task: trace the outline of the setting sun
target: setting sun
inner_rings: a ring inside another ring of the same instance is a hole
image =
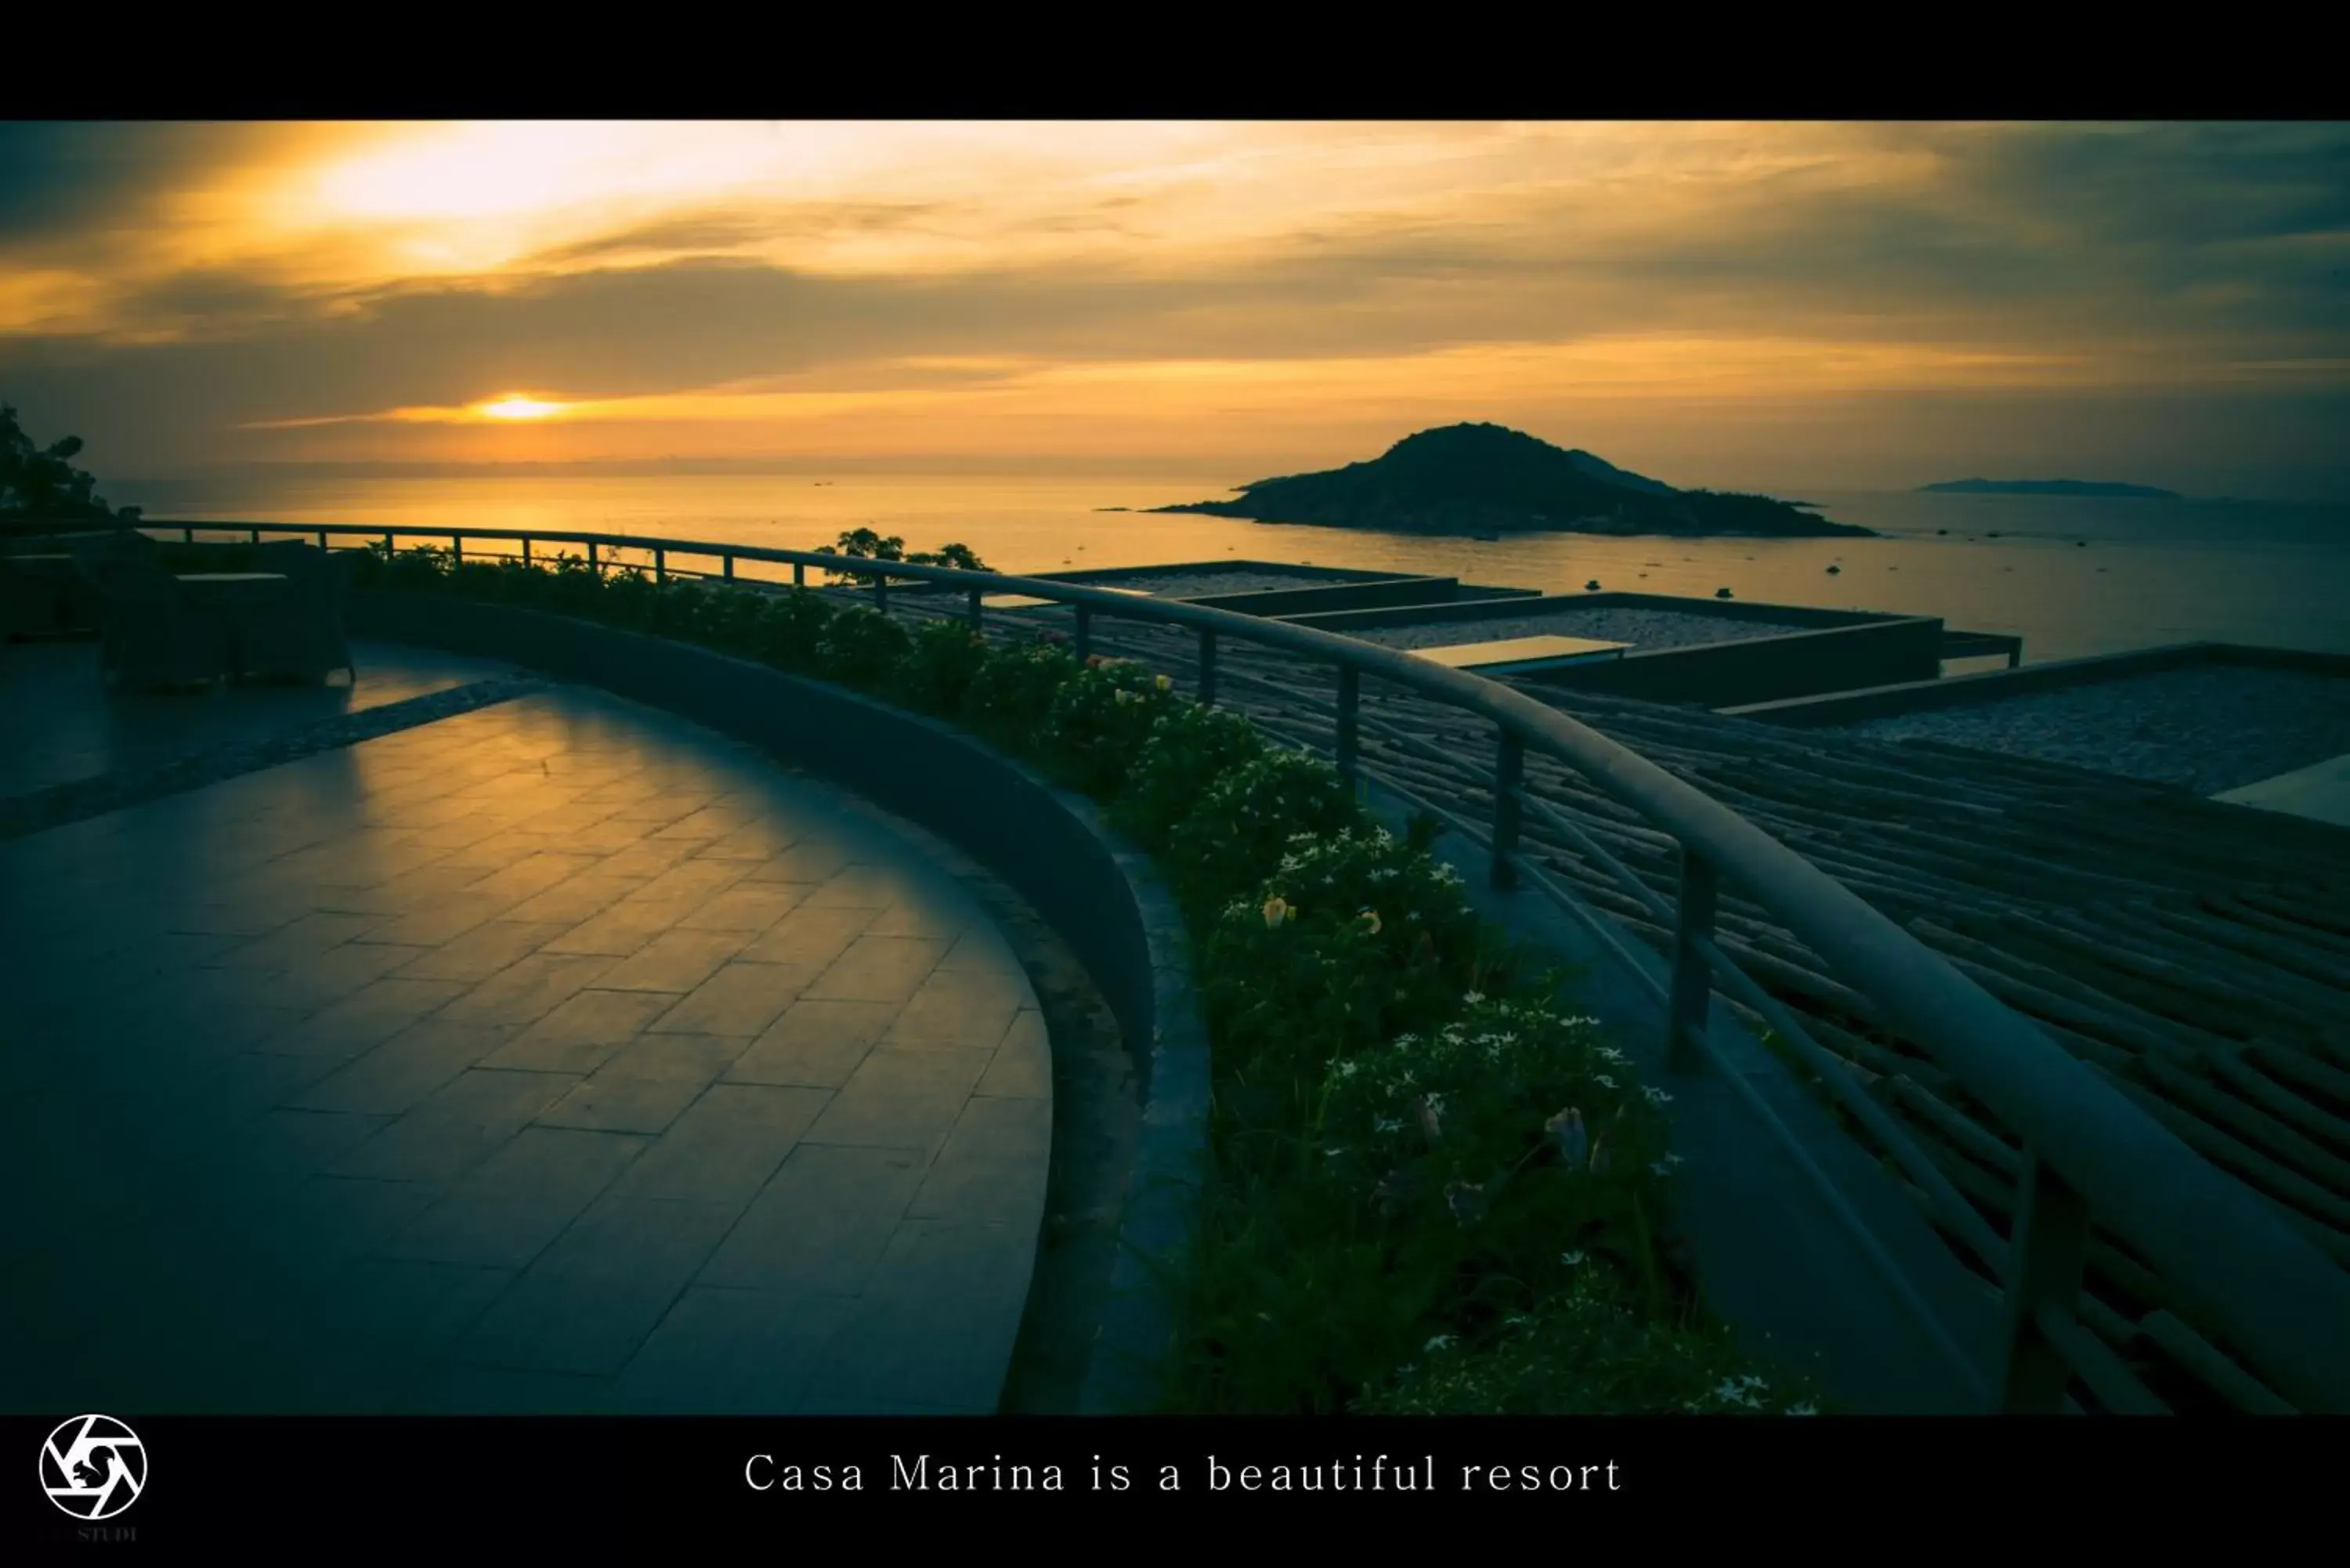
[[[547,418],[560,411],[563,405],[554,402],[532,400],[517,393],[481,406],[480,412],[494,419],[515,421],[529,421]]]

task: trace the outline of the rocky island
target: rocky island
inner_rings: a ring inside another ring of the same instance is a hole
[[[2044,495],[2169,500],[2184,499],[2178,492],[2126,483],[2067,480],[1995,481],[1977,478],[1921,485],[1919,493]]]
[[[1421,431],[1399,441],[1379,458],[1330,471],[1267,479],[1242,486],[1236,498],[1159,507],[1158,512],[1204,514],[1267,522],[1419,533],[1475,535],[1550,531],[1627,535],[1830,536],[1872,535],[1869,529],[1826,521],[1803,504],[1755,494],[1683,490],[1622,470],[1586,452],[1563,449],[1533,436],[1492,423],[1464,423]]]

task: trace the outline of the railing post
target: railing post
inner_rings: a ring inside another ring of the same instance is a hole
[[[1075,619],[1073,645],[1076,658],[1082,663],[1090,658],[1091,648],[1091,611],[1089,607],[1079,604],[1074,607]]]
[[[805,587],[805,579],[806,563],[795,561],[793,565],[793,584],[795,589]]]
[[[2032,1150],[2027,1150],[2020,1178],[2018,1221],[2011,1253],[2011,1273],[2006,1293],[2007,1324],[2006,1358],[2000,1390],[2001,1412],[2011,1414],[2058,1414],[2073,1373],[2066,1360],[2040,1327],[2040,1314],[2052,1307],[2070,1316],[2081,1290],[2090,1226],[2087,1204],[2082,1195]]]
[[[1521,735],[1505,728],[1500,732],[1495,777],[1490,879],[1494,888],[1510,889],[1519,882],[1513,857],[1520,836],[1523,812],[1520,792],[1523,775],[1524,745]]]
[[[383,536],[383,544],[386,556],[389,559],[395,552],[395,535],[388,530]]]
[[[973,587],[967,591],[967,623],[974,632],[980,630],[983,623],[983,592],[979,587]]]
[[[653,551],[655,576],[657,585],[666,585],[666,550],[661,548],[657,548]]]
[[[192,545],[194,533],[192,526],[185,526],[182,531],[184,545]]]
[[[1680,884],[1669,1018],[1668,1068],[1688,1072],[1699,1063],[1698,1044],[1708,1025],[1712,982],[1711,967],[1698,945],[1713,935],[1718,889],[1714,867],[1685,844],[1680,848]]]
[[[322,552],[329,548],[328,533],[322,527],[318,533],[318,546]]]
[[[1198,701],[1201,705],[1213,706],[1216,701],[1218,642],[1217,634],[1212,628],[1202,628],[1199,633],[1198,672]]]
[[[462,565],[463,558],[463,535],[452,532],[452,565]]]
[[[256,526],[250,529],[249,543],[255,545],[260,544],[261,529]]]
[[[886,616],[889,612],[888,584],[886,572],[875,574],[873,587],[876,610]]]
[[[723,553],[721,558],[723,577],[731,582],[735,576],[735,557],[732,552]]]
[[[1360,683],[1359,671],[1350,664],[1338,669],[1336,705],[1336,764],[1341,776],[1351,788],[1358,782],[1358,733]]]
[[[592,574],[600,578],[601,569],[598,543],[591,540],[588,545],[588,561]]]
[[[530,536],[526,535],[521,537],[521,558],[525,566],[532,565],[532,541]]]

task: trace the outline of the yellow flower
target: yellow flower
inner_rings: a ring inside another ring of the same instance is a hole
[[[1290,907],[1283,898],[1276,895],[1267,899],[1263,909],[1263,916],[1268,928],[1278,928],[1291,916]]]
[[[1160,673],[1156,676],[1155,683],[1158,690],[1164,691],[1171,690],[1171,680],[1170,676],[1164,673]]]
[[[1369,934],[1376,935],[1382,930],[1382,922],[1376,909],[1367,908],[1360,911],[1358,919],[1364,922]]]

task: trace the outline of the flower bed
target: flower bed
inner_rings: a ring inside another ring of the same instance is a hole
[[[1659,1236],[1673,1185],[1663,1091],[1640,1085],[1595,1023],[1559,1007],[1559,975],[1475,914],[1454,871],[1431,855],[1432,824],[1398,836],[1370,816],[1326,763],[1270,744],[1245,719],[1177,697],[1164,674],[1098,657],[1081,664],[1054,640],[991,645],[961,622],[931,621],[918,628],[813,593],[655,583],[638,572],[597,573],[579,561],[465,563],[430,549],[367,556],[366,585],[497,599],[702,643],[841,684],[963,726],[1094,798],[1157,858],[1192,926],[1201,1002],[1215,1055],[1211,1160],[1189,1271],[1175,1285],[1182,1333],[1168,1407],[1207,1412],[1612,1413],[1809,1409],[1792,1382],[1752,1366],[1667,1264]]]

